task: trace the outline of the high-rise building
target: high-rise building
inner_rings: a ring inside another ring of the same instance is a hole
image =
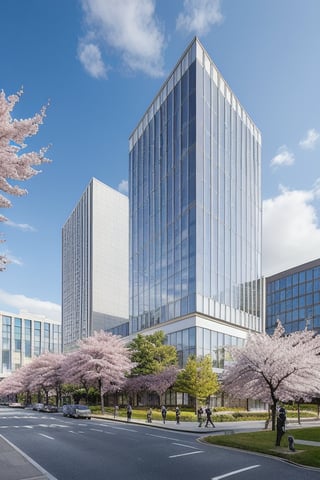
[[[12,372],[25,365],[33,358],[47,352],[56,353],[61,353],[61,322],[49,319],[44,315],[39,315],[22,312],[17,314],[0,311],[0,350],[1,354],[0,359],[0,379],[10,375]]]
[[[261,134],[234,94],[197,38],[195,38],[184,53],[130,137],[129,142],[130,251],[130,334],[143,332],[147,334],[160,329],[166,332],[169,343],[177,347],[182,365],[190,354],[202,355],[211,354],[214,366],[224,368],[224,347],[229,344],[242,344],[249,330],[262,332],[260,287],[261,267]]]
[[[300,331],[306,328],[320,332],[320,257],[318,259],[296,266],[268,277],[265,279],[266,289],[266,329],[267,333],[272,334],[277,324],[277,321],[280,320],[287,334],[296,331]]]
[[[64,353],[74,349],[78,340],[88,337],[95,331],[108,330],[119,328],[119,334],[127,335],[128,319],[128,297],[129,293],[128,278],[128,197],[93,178],[90,182],[78,203],[67,220],[62,230],[62,343]]]

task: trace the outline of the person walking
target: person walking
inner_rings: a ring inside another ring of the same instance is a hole
[[[152,411],[151,407],[150,407],[147,412],[147,423],[152,423]]]
[[[129,422],[131,421],[132,413],[132,406],[129,404],[128,403],[127,410],[127,421]]]
[[[166,406],[165,408],[164,404],[161,408],[161,413],[163,421],[164,425],[165,424],[167,412]]]
[[[114,419],[118,417],[119,411],[119,407],[120,406],[116,405],[114,407]]]
[[[179,424],[180,424],[180,410],[178,406],[176,406],[175,414],[176,416],[176,423]]]
[[[212,421],[212,413],[211,409],[208,404],[206,410],[205,408],[206,417],[207,415],[205,427],[208,427],[209,422],[211,424],[214,429],[215,427],[215,426]]]
[[[197,426],[201,427],[202,427],[202,426],[204,419],[203,417],[204,411],[201,405],[198,409],[197,414],[199,425]]]

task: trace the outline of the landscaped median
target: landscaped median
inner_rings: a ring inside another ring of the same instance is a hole
[[[244,433],[238,433],[219,435],[214,435],[203,438],[203,441],[216,445],[224,446],[281,457],[285,459],[301,465],[320,468],[320,427],[313,427],[309,428],[288,429],[282,439],[280,448],[275,446],[276,438],[276,431],[264,431]],[[290,451],[288,444],[288,436],[293,436],[295,445],[295,451]],[[299,440],[306,442],[319,442],[318,446],[299,443]]]

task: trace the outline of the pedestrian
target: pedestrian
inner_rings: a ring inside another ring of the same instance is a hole
[[[161,408],[161,413],[163,421],[164,425],[165,423],[167,414],[167,410],[165,406],[163,405]]]
[[[212,421],[212,413],[211,409],[208,404],[206,410],[205,408],[206,417],[207,415],[205,427],[208,427],[208,423],[211,423],[212,427],[215,428],[215,426]]]
[[[127,410],[127,421],[129,422],[131,421],[132,413],[132,406],[129,404],[128,403]]]
[[[197,426],[201,427],[202,427],[202,426],[204,419],[203,417],[204,411],[201,405],[198,409],[197,414],[199,425]]]
[[[119,407],[120,406],[116,405],[114,407],[114,418],[118,417],[119,411]]]
[[[176,423],[179,424],[180,424],[180,410],[178,406],[176,406],[175,414],[176,416]]]
[[[147,412],[147,423],[152,423],[152,411],[151,407],[150,407]]]

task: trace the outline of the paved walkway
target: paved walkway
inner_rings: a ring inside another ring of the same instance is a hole
[[[0,478],[4,480],[54,480],[54,477],[47,473],[44,469],[7,440],[0,434]],[[209,427],[207,428],[198,426],[198,422],[182,422],[178,424],[174,421],[168,421],[164,424],[159,420],[155,420],[150,424],[145,421],[137,419],[132,419],[130,423],[137,424],[142,424],[151,428],[155,427],[168,430],[193,433],[199,434],[199,436],[211,434],[231,434],[235,432],[255,431],[264,429],[265,421],[221,422],[216,423],[215,428]],[[290,422],[290,428],[296,428],[310,426],[320,426],[320,420],[316,421],[303,421],[302,425]],[[127,423],[126,419],[120,417],[115,419],[110,415],[100,416],[102,415],[93,415],[93,418],[110,421]],[[320,447],[320,442],[310,442],[295,440],[295,443],[315,445]]]

